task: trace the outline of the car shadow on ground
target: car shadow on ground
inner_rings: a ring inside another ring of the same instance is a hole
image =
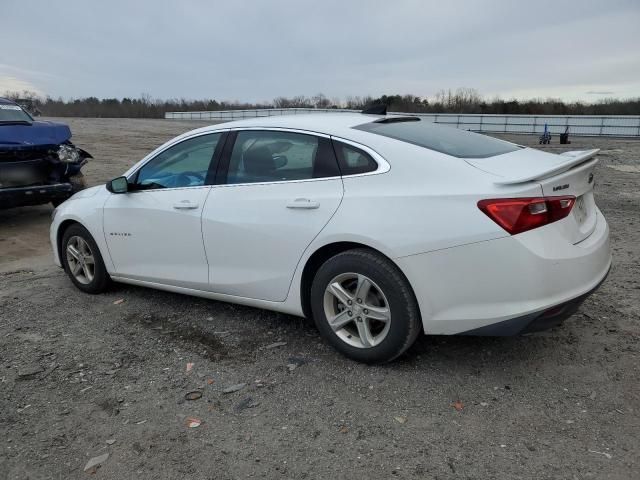
[[[251,352],[263,347],[274,338],[268,335],[273,331],[277,331],[278,339],[288,343],[298,351],[316,355],[318,342],[326,343],[320,336],[312,320],[250,307],[134,286],[115,285],[109,293],[146,305],[142,313],[128,313],[123,315],[123,323],[133,322],[155,332],[162,332],[163,336],[187,341],[194,351],[203,352],[203,346],[210,360],[232,359],[252,361]],[[380,367],[390,371],[429,367],[445,371],[476,369],[480,365],[485,369],[502,369],[507,365],[516,369],[521,364],[542,361],[550,356],[560,343],[567,343],[566,332],[560,332],[565,327],[561,326],[551,331],[526,336],[506,337],[420,335],[414,345],[404,354],[394,361]],[[332,362],[332,356],[348,362],[337,351],[327,348],[322,355],[323,360]],[[216,334],[221,330],[233,330],[233,335],[219,339]]]
[[[453,335],[449,336],[421,335],[413,346],[397,361],[412,366],[426,362],[445,367],[449,366],[458,368],[465,364],[472,368],[477,367],[479,363],[483,363],[484,367],[493,365],[502,369],[506,362],[512,365],[535,358],[543,359],[549,356],[550,350],[556,342],[550,340],[550,336],[540,336],[534,335],[502,337]]]

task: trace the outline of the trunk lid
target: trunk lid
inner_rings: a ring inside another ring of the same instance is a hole
[[[598,160],[594,157],[600,150],[572,151],[561,154],[553,154],[527,148],[518,151],[487,158],[466,160],[469,164],[479,169],[497,176],[495,183],[499,185],[512,185],[535,182],[540,184],[544,196],[561,196],[570,195],[576,197],[576,202],[569,216],[553,224],[567,240],[574,244],[584,240],[596,229],[596,207],[593,194],[594,181],[594,170]]]

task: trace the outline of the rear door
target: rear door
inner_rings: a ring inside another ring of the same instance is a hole
[[[329,137],[285,130],[268,130],[248,129],[230,133],[230,138],[216,183],[207,199],[203,213],[202,231],[209,268],[209,289],[217,293],[273,301],[284,301],[297,265],[304,251],[336,212],[343,195],[343,184]]]

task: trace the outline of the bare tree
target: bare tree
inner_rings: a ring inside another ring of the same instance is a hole
[[[431,100],[411,94],[401,95],[384,95],[376,98],[369,96],[348,96],[343,102],[336,98],[329,99],[321,93],[309,98],[303,95],[291,97],[279,97],[268,103],[252,103],[236,101],[218,101],[214,99],[191,100],[186,98],[177,98],[164,100],[154,99],[146,93],[137,98],[116,98],[100,99],[96,97],[90,97],[66,100],[62,98],[42,97],[31,91],[14,92],[5,92],[3,96],[12,99],[29,99],[42,114],[52,116],[108,117],[163,118],[166,111],[205,111],[266,108],[326,108],[343,106],[348,109],[361,110],[371,104],[383,104],[388,106],[389,111],[424,113],[434,112],[439,113],[549,114],[600,115],[637,115],[640,111],[640,98],[602,100],[594,103],[577,102],[567,103],[557,99],[504,100],[498,97],[486,100],[473,88],[459,88],[454,92],[450,90],[439,90]]]

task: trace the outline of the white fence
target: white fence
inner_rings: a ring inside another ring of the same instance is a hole
[[[570,116],[556,115],[506,115],[484,114],[420,114],[393,112],[393,114],[417,116],[426,121],[450,125],[463,129],[482,132],[497,133],[542,134],[546,123],[549,131],[553,134],[563,133],[568,126],[570,135],[586,136],[640,137],[640,116],[590,116],[574,115]],[[268,109],[182,112],[165,112],[165,119],[230,121],[238,119],[285,115],[317,113],[359,113],[355,110],[337,109],[288,108],[290,109]]]

